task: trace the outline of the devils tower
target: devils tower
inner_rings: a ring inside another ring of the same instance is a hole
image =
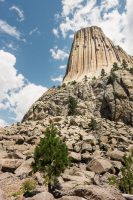
[[[92,27],[82,29],[76,32],[74,38],[67,66],[67,70],[65,75],[64,80],[65,83],[70,82],[74,80],[78,81],[82,80],[85,76],[89,77],[93,77],[99,75],[101,71],[102,67],[107,73],[111,69],[114,62],[121,63],[123,59],[130,65],[132,65],[133,63],[133,57],[129,56],[121,47],[117,46],[115,46],[111,40],[107,37],[106,36],[102,30],[102,29],[96,26],[92,26]]]

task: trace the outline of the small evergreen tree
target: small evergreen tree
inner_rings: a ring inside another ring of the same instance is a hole
[[[91,131],[92,130],[96,130],[97,128],[97,123],[95,119],[93,118],[91,118],[91,120],[89,124],[88,125]]]
[[[104,77],[106,74],[104,69],[102,69],[101,72],[101,77]]]
[[[132,66],[129,70],[129,71],[133,76],[133,68]]]
[[[77,102],[77,101],[74,97],[70,96],[68,100],[68,115],[71,115],[69,116],[74,115],[76,114]]]
[[[127,69],[128,68],[128,64],[127,63],[124,58],[122,62],[122,67],[123,69]]]
[[[63,82],[62,87],[66,87],[66,84],[64,83]]]
[[[56,181],[57,177],[59,177],[61,173],[63,173],[66,168],[69,164],[68,148],[67,147],[65,143],[57,136],[58,132],[57,127],[56,129],[52,123],[51,123],[49,127],[47,127],[45,132],[44,134],[44,138],[41,138],[40,143],[36,146],[34,154],[34,161],[32,164],[32,165],[34,172],[37,172],[38,171],[43,173],[45,179],[45,183],[48,185],[48,189],[50,193],[51,191],[51,187]]]
[[[132,154],[128,156],[124,156],[123,161],[123,165],[120,171],[121,172],[121,176],[118,180],[116,177],[112,177],[109,179],[109,183],[112,185],[116,186],[118,188],[124,193],[133,194],[133,167],[132,169],[133,163],[133,151]]]
[[[88,80],[88,78],[85,74],[84,81],[87,82]]]
[[[75,85],[77,82],[75,80],[71,82],[71,85]]]
[[[95,75],[92,79],[94,82],[96,79]]]
[[[117,63],[115,61],[113,65],[112,71],[117,71],[119,68]]]

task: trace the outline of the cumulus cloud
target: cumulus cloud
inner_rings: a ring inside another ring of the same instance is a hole
[[[20,121],[25,113],[33,103],[36,100],[47,90],[47,88],[40,85],[36,85],[32,83],[29,82],[23,75],[18,73],[15,67],[16,60],[15,56],[9,53],[2,50],[0,50],[0,98],[0,109],[11,111],[15,116],[15,121]],[[1,120],[0,123],[1,125]]]
[[[36,85],[32,83],[28,83],[28,84],[24,86],[25,87],[21,88],[22,89],[18,91],[20,92],[13,93],[8,97],[9,103],[10,101],[11,109],[15,114],[16,116],[15,120],[17,121],[20,121],[23,117],[24,115],[35,101],[44,93],[47,89],[43,87],[40,85]]]
[[[16,12],[16,13],[18,16],[17,20],[20,22],[24,21],[25,20],[24,11],[22,10],[18,7],[14,5],[15,6],[10,7],[10,9],[8,10],[12,11]]]
[[[82,6],[82,4],[80,4],[84,2],[84,0],[68,0],[70,1],[66,0],[63,0],[61,1],[62,5],[62,11],[63,9],[62,14],[63,16],[67,16],[72,13],[73,13],[74,10],[78,8],[79,10]]]
[[[5,21],[0,19],[0,33],[4,33],[16,38],[16,39],[20,39],[21,35],[21,33],[16,29],[17,28],[10,25]]]
[[[63,78],[63,75],[59,75],[58,77],[52,78],[50,79],[54,82],[62,82]]]
[[[57,37],[59,37],[59,33],[58,29],[53,28],[52,33],[53,31],[53,34]]]
[[[50,51],[52,58],[54,58],[56,60],[62,60],[62,61],[69,57],[69,54],[64,50],[66,49],[61,50],[60,48],[59,50],[57,46],[56,46],[52,49],[50,49]]]
[[[14,66],[16,62],[16,57],[13,55],[9,53],[2,50],[0,50],[0,73],[1,71],[0,76],[0,96],[2,96],[8,92],[8,91],[12,89],[13,90],[20,88],[24,85],[24,79],[23,75],[19,74],[17,74],[17,72],[15,68],[14,67]]]
[[[112,39],[115,43],[123,47],[128,53],[133,54],[133,45],[129,45],[133,43],[133,28],[132,30],[133,22],[133,16],[132,11],[133,5],[133,1],[129,0],[122,1],[120,0],[102,0],[104,1],[92,0],[87,1],[85,0],[61,0],[62,9],[60,13],[58,15],[58,26],[56,27],[59,31],[59,35],[61,35],[65,38],[67,37],[71,38],[72,37],[74,32],[82,28],[88,27],[93,25],[100,26],[108,37]]]

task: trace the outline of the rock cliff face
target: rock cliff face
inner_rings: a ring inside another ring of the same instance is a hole
[[[129,65],[131,64],[132,66],[133,62],[133,58],[126,53],[121,47],[117,46],[114,45],[112,41],[108,38],[106,37],[101,28],[94,26],[92,27],[91,27],[79,30],[75,35],[70,55],[68,62],[66,74],[64,78],[64,83],[70,82],[74,80],[79,81],[85,76],[92,77],[92,76],[96,76],[100,74],[102,68],[104,68],[106,72],[110,71],[111,68],[114,62],[121,63],[124,58]]]

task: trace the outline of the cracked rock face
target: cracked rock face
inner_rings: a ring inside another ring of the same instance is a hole
[[[129,65],[133,65],[133,58],[126,53],[123,49],[118,46],[115,46],[112,41],[108,38],[107,38],[103,32],[99,27],[94,26],[92,27],[91,27],[79,30],[75,35],[71,51],[68,62],[66,74],[64,78],[64,83],[70,82],[74,80],[78,81],[82,80],[84,76],[92,77],[100,74],[102,67],[107,72],[109,72],[114,62],[121,63],[124,58]]]

